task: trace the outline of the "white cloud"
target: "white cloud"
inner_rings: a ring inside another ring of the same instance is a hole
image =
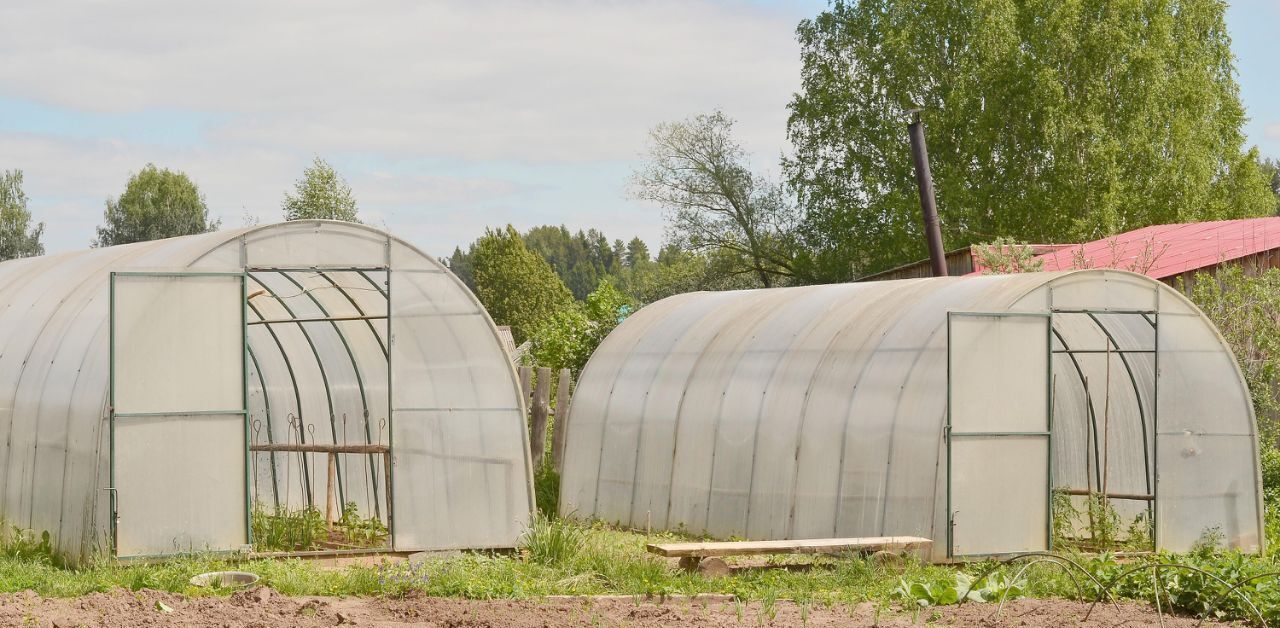
[[[1280,141],[1280,122],[1275,124],[1269,124],[1264,127],[1264,136],[1269,139]],[[1276,1],[1280,2],[1280,0]]]
[[[776,155],[784,133],[785,103],[798,83],[798,55],[793,35],[796,15],[774,9],[712,1],[594,2],[419,2],[412,0],[366,3],[337,0],[266,2],[238,0],[202,4],[149,0],[131,3],[5,3],[1,6],[0,93],[71,108],[113,112],[151,108],[197,110],[227,115],[211,136],[214,141],[322,152],[360,151],[410,155],[447,155],[466,160],[504,159],[531,162],[627,159],[635,154],[652,124],[721,106],[740,119],[744,141]]]

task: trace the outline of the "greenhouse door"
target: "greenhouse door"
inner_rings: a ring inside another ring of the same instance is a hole
[[[243,274],[189,273],[113,273],[111,277],[111,483],[114,551],[117,557],[144,557],[193,552],[239,550],[249,543],[247,451],[245,399],[245,280]]]
[[[951,312],[948,317],[948,397],[947,430],[948,464],[948,557],[998,555],[1050,549],[1050,384],[1050,340],[1051,320],[1049,314],[995,314]]]

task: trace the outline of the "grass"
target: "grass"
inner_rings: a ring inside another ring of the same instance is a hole
[[[727,593],[771,607],[776,600],[793,600],[803,606],[873,602],[881,609],[895,603],[912,609],[918,602],[909,592],[927,588],[937,599],[960,579],[954,567],[909,564],[898,570],[855,556],[773,557],[766,568],[741,570],[727,577],[711,578],[685,572],[643,550],[646,542],[684,540],[672,532],[647,536],[597,523],[585,524],[541,516],[534,521],[515,553],[478,552],[416,564],[396,563],[331,570],[298,559],[244,560],[198,556],[149,565],[103,561],[72,570],[57,566],[39,535],[10,536],[0,548],[0,593],[30,589],[44,596],[63,597],[117,589],[155,589],[195,595],[226,594],[189,586],[190,576],[209,571],[236,569],[258,574],[266,585],[288,595],[401,596],[414,593],[475,599],[526,598],[550,595]],[[1249,576],[1280,570],[1277,560],[1205,548],[1184,556],[1161,556],[1157,559],[1205,568],[1232,582]],[[1163,604],[1193,614],[1211,605],[1225,588],[1191,573],[1163,570],[1160,576]],[[1033,597],[1074,597],[1077,593],[1071,578],[1052,565],[1035,565],[1018,580],[1018,591]],[[1150,600],[1154,592],[1150,570],[1124,580],[1115,590],[1122,598]],[[1105,582],[1129,567],[1108,556],[1073,557]],[[1280,614],[1280,590],[1274,590],[1275,579],[1263,579],[1250,588],[1250,595],[1271,614]],[[986,584],[1009,582],[1020,566],[1002,566]],[[1235,600],[1224,605],[1225,617],[1248,618],[1247,608]],[[979,563],[960,570],[975,579],[993,566]],[[1086,583],[1086,595],[1096,591]]]
[[[684,572],[644,551],[645,542],[683,538],[673,534],[646,536],[597,524],[588,525],[541,517],[534,522],[516,553],[479,552],[415,565],[397,563],[330,571],[300,559],[242,560],[205,556],[181,558],[158,564],[127,564],[105,560],[76,569],[61,569],[46,552],[9,546],[0,551],[0,592],[31,590],[45,596],[66,597],[121,588],[132,590],[147,588],[197,595],[212,594],[187,584],[190,576],[209,571],[235,569],[260,574],[263,583],[283,593],[293,595],[402,595],[410,593],[478,599],[524,598],[561,594],[691,594],[707,592],[731,593],[748,600],[785,599],[827,603],[889,599],[900,575],[859,558],[821,557],[794,561],[814,564],[806,571],[779,569],[749,570],[729,577],[709,579]],[[908,578],[943,578],[951,571],[943,567],[918,566],[908,569]]]

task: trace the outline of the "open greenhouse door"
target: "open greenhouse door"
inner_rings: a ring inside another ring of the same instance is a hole
[[[114,555],[132,558],[195,552],[239,550],[249,543],[245,375],[245,277],[237,273],[113,273],[111,279],[111,467]]]
[[[1050,342],[1051,320],[1049,314],[997,314],[950,312],[948,318],[948,413],[947,417],[948,479],[948,557],[1002,555],[1050,549],[1050,467],[1051,385]]]

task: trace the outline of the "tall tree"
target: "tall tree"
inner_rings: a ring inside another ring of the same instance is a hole
[[[464,253],[460,247],[456,247],[451,256],[442,260],[449,268],[467,287],[473,291],[475,290],[475,285],[472,266],[472,258],[470,252]]]
[[[488,230],[474,245],[472,251],[472,270],[478,298],[498,324],[510,325],[516,342],[522,342],[542,324],[560,310],[573,305],[573,296],[551,267],[541,256],[527,248],[518,232],[509,225],[504,229]]]
[[[44,227],[43,223],[32,224],[32,216],[27,207],[28,199],[22,187],[23,181],[22,170],[0,170],[0,261],[43,255],[44,249],[41,239]]]
[[[286,192],[282,207],[286,220],[315,219],[323,219],[359,222],[357,204],[350,187],[342,177],[325,161],[317,156],[310,167],[304,168],[303,177],[295,183],[294,195]]]
[[[1268,182],[1268,186],[1275,198],[1275,214],[1280,215],[1280,161],[1268,158],[1259,161],[1259,166]]]
[[[923,257],[924,247],[904,113],[922,106],[946,243],[959,246],[1003,236],[1031,242],[1065,242],[1091,239],[1150,224],[1254,216],[1274,211],[1254,154],[1242,150],[1244,120],[1221,0],[1083,0],[1078,2],[994,0],[835,0],[829,10],[801,23],[797,31],[802,50],[802,88],[790,104],[789,134],[795,153],[784,165],[808,217],[804,232],[823,279],[838,280]]]
[[[103,225],[97,228],[97,236],[91,246],[99,247],[203,233],[217,229],[221,221],[210,221],[205,198],[188,176],[182,172],[158,168],[153,164],[147,164],[142,170],[130,177],[125,190],[118,198],[107,200]]]
[[[646,243],[638,237],[634,237],[627,245],[626,252],[626,264],[629,268],[634,269],[652,260]]]
[[[742,262],[730,272],[751,272],[766,287],[795,274],[793,233],[799,216],[780,187],[751,172],[745,150],[732,136],[733,120],[717,111],[678,122],[660,124],[651,131],[647,163],[633,175],[637,197],[658,203],[668,211],[668,238],[688,249],[700,251],[718,250],[735,253]]]

